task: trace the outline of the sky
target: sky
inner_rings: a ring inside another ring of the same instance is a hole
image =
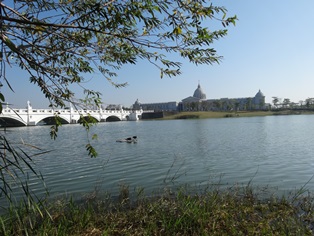
[[[149,63],[140,61],[134,66],[125,66],[119,73],[119,78],[114,82],[129,82],[127,87],[117,89],[104,79],[99,78],[98,74],[92,75],[86,86],[102,93],[102,100],[104,104],[120,104],[129,108],[137,99],[142,103],[168,102],[173,101],[179,102],[188,96],[192,96],[199,82],[208,99],[253,97],[260,89],[265,96],[266,102],[271,103],[273,97],[288,98],[293,102],[298,102],[314,96],[314,29],[313,25],[314,19],[314,1],[308,0],[265,0],[261,1],[253,0],[214,0],[215,4],[227,7],[229,15],[237,15],[238,20],[235,27],[228,27],[229,33],[225,38],[221,39],[213,45],[219,55],[224,56],[220,64],[196,66],[185,61],[182,66],[182,74],[175,77],[161,79],[159,70]],[[28,75],[16,68],[12,69],[7,68],[7,76],[15,92],[10,91],[6,85],[1,89],[7,101],[15,108],[25,108],[28,99],[34,108],[48,108],[49,102],[41,93],[37,86],[29,82]]]

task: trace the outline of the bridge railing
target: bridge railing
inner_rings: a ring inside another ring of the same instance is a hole
[[[1,111],[4,113],[16,113],[14,112],[19,113],[23,113],[23,112],[27,113],[27,109],[5,109]]]
[[[24,109],[16,109],[6,108],[2,110],[3,115],[4,114],[11,114],[18,113],[16,114],[23,113],[35,113],[39,114],[40,113],[45,114],[49,113],[54,114],[54,113],[65,114],[80,114],[78,113],[87,114],[106,114],[110,113],[115,114],[129,114],[135,111],[127,110],[90,110],[86,109],[74,110],[71,111],[70,109],[30,109],[32,110]]]

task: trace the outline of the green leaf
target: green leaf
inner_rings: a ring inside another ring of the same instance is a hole
[[[88,155],[94,158],[97,157],[98,154],[92,145],[91,147],[91,144],[87,144],[86,147],[87,152],[88,150]]]
[[[182,34],[182,29],[180,27],[176,27],[173,31],[173,32],[175,35],[179,35]]]
[[[5,100],[5,98],[3,94],[1,92],[0,95],[0,99],[3,103]]]

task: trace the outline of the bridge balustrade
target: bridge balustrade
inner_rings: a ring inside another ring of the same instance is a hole
[[[5,108],[0,116],[4,118],[8,118],[8,120],[12,120],[22,121],[24,125],[31,126],[35,125],[46,118],[51,117],[55,114],[60,114],[61,118],[70,123],[75,123],[79,120],[81,115],[89,114],[99,121],[102,122],[106,121],[108,117],[115,117],[119,120],[137,120],[141,117],[137,115],[143,111],[122,110],[124,109],[118,110],[101,110],[103,109],[95,110],[83,109],[79,110],[73,109],[34,109],[29,105],[27,109],[12,109],[8,107]]]

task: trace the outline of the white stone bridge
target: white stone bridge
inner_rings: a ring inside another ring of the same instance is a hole
[[[72,106],[68,109],[33,109],[28,101],[26,109],[13,109],[8,106],[7,107],[4,103],[2,112],[0,115],[0,126],[8,127],[13,126],[34,126],[40,124],[53,124],[55,121],[55,117],[57,114],[61,121],[62,124],[74,124],[79,122],[81,116],[86,117],[90,117],[94,118],[97,122],[118,121],[135,121],[140,119],[142,114],[142,110],[101,110],[103,109],[95,110],[88,110],[84,109],[80,110],[72,108]]]

